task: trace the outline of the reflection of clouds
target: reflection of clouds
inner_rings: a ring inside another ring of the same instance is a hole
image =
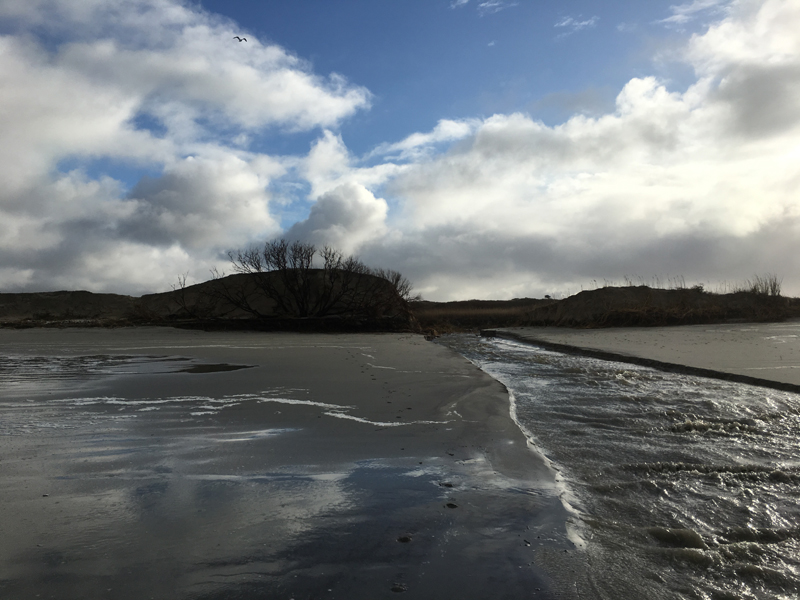
[[[228,555],[232,561],[244,554],[251,554],[255,551],[269,554],[281,550],[294,539],[318,525],[315,520],[323,515],[354,507],[343,484],[348,472],[323,473],[324,477],[293,467],[288,467],[279,473],[235,475],[221,474],[198,474],[188,476],[185,481],[192,491],[189,505],[205,510],[197,528],[212,532],[207,538],[205,553],[219,557],[220,550],[215,547],[219,539],[229,540],[233,531],[236,541],[226,548],[223,542],[221,553]]]
[[[252,441],[272,437],[299,430],[296,428],[272,428],[268,429],[251,431],[238,432],[215,438],[211,440],[222,443]]]

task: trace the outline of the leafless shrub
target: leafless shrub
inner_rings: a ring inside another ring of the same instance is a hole
[[[187,283],[188,276],[188,272],[178,275],[177,282],[171,286],[173,293],[172,297],[178,307],[177,315],[172,315],[179,318],[203,319],[212,317],[218,312],[219,304],[219,299],[216,295],[205,293],[207,292],[190,294]]]
[[[228,252],[234,273],[248,275],[246,282],[240,280],[233,282],[217,272],[212,272],[216,283],[215,292],[227,302],[257,318],[280,317],[321,317],[338,315],[361,316],[397,316],[398,311],[408,315],[407,303],[411,296],[411,283],[398,272],[380,269],[371,269],[354,256],[348,256],[336,249],[326,246],[319,250],[312,244],[297,242],[290,243],[284,239],[265,242],[264,246]],[[270,311],[264,308],[263,298],[268,298],[273,304]],[[322,266],[314,268],[315,259]]]

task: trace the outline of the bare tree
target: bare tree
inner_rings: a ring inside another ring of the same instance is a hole
[[[346,255],[336,249],[326,246],[319,250],[312,244],[280,240],[267,241],[262,248],[255,247],[228,252],[234,273],[248,275],[247,283],[240,281],[235,284],[227,282],[223,276],[215,273],[218,293],[229,303],[260,319],[271,316],[258,307],[258,299],[269,298],[274,304],[272,316],[319,317],[341,315],[373,317],[382,315],[395,316],[408,314],[407,302],[411,297],[411,283],[398,272],[369,268],[356,257]],[[322,263],[318,269],[314,267],[315,256]]]

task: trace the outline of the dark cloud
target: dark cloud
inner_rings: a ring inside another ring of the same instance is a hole
[[[292,226],[287,233],[287,238],[304,240],[321,246],[328,245],[349,253],[362,244],[384,234],[386,230],[385,221],[388,208],[385,201],[377,198],[364,187],[353,183],[346,183],[338,186],[322,195],[312,207],[308,218]]]
[[[800,271],[800,259],[794,242],[800,235],[800,218],[772,220],[746,236],[692,232],[649,239],[629,240],[622,238],[608,242],[589,232],[584,232],[585,238],[560,239],[541,235],[509,236],[496,232],[477,233],[446,227],[433,228],[417,235],[385,244],[371,243],[362,248],[362,256],[370,264],[389,266],[404,273],[426,297],[444,300],[477,297],[509,298],[514,297],[540,297],[546,294],[574,292],[606,282],[623,285],[626,280],[647,283],[681,281],[689,285],[702,283],[712,290],[724,290],[723,283],[741,283],[757,274],[775,273],[789,284],[791,275]],[[479,292],[488,288],[493,289],[492,295]]]
[[[747,65],[739,66],[726,73],[713,99],[717,100],[728,105],[733,113],[735,132],[743,136],[757,138],[780,134],[800,124],[800,63],[773,65]]]

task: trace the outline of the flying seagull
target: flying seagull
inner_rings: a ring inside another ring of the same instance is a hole
[[[247,41],[246,38],[244,38],[237,36],[233,36],[233,39],[237,39],[240,42],[244,41],[245,42]]]

